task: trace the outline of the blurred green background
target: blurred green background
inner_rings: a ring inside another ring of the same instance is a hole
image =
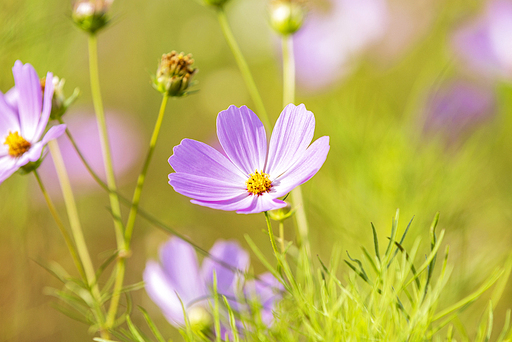
[[[359,55],[355,70],[327,89],[315,92],[298,89],[297,103],[304,103],[316,116],[316,137],[330,135],[331,149],[326,163],[317,175],[303,187],[310,222],[313,253],[327,259],[334,243],[358,256],[360,245],[371,246],[371,221],[375,224],[382,241],[386,240],[396,208],[400,208],[401,230],[415,217],[405,246],[411,246],[416,237],[422,238],[427,249],[429,224],[438,210],[441,214],[439,228],[446,230],[451,262],[455,267],[445,299],[448,304],[477,288],[496,266],[502,265],[512,247],[512,119],[512,86],[496,82],[492,87],[496,102],[488,119],[454,138],[448,138],[449,132],[425,133],[425,114],[430,94],[452,80],[471,78],[462,71],[450,48],[450,34],[460,22],[480,11],[483,2],[462,0],[422,0],[412,9],[417,17],[407,46],[398,50],[384,38]],[[140,150],[120,150],[135,161],[118,174],[121,192],[130,198],[162,96],[151,87],[150,79],[162,54],[174,50],[192,53],[200,73],[196,75],[198,94],[169,102],[164,124],[142,196],[141,206],[208,250],[217,238],[235,239],[248,249],[243,236],[248,233],[270,257],[271,253],[263,215],[239,215],[192,205],[187,198],[176,193],[167,183],[167,174],[172,171],[167,162],[173,147],[186,137],[215,144],[215,115],[232,104],[254,107],[212,10],[192,0],[116,0],[112,8],[113,22],[99,37],[100,76],[107,113],[114,111],[133,127],[128,139],[143,145]],[[63,240],[48,211],[33,176],[21,176],[16,174],[0,185],[0,341],[91,341],[87,326],[72,320],[52,308],[53,298],[44,294],[47,286],[59,287],[60,283],[34,261],[56,261],[70,272],[74,269]],[[71,117],[77,112],[93,115],[88,76],[87,38],[71,22],[71,3],[66,0],[1,0],[0,5],[0,90],[5,93],[14,84],[11,69],[16,59],[33,65],[42,77],[47,70],[65,79],[68,95],[76,87],[81,88],[81,96],[67,115]],[[268,25],[267,2],[262,0],[233,0],[227,8],[228,18],[250,66],[272,121],[276,120],[282,108],[282,86],[279,41]],[[77,186],[78,205],[87,241],[96,266],[115,248],[114,232],[108,209],[108,199],[98,186]],[[133,241],[133,255],[128,261],[127,284],[141,281],[146,260],[157,257],[158,247],[168,236],[139,217]],[[179,336],[141,289],[133,294],[134,303],[146,307],[161,329],[171,337]],[[461,315],[471,333],[486,304],[484,297]],[[505,310],[512,306],[512,286],[508,286],[496,313],[496,325],[502,324]],[[51,193],[63,218],[67,215],[57,188]],[[50,187],[59,187],[49,172],[43,180]],[[294,234],[293,222],[288,222],[286,236],[291,240]],[[408,1],[389,1],[400,10]],[[253,257],[253,267],[258,272],[264,269]],[[135,312],[134,319],[142,322],[140,315]]]

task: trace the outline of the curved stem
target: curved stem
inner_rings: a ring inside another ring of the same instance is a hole
[[[238,45],[229,25],[223,6],[217,7],[218,20],[226,40],[232,52],[249,91],[251,97],[256,107],[258,114],[267,128],[270,128],[270,122],[261,97],[254,80],[248,65]]]
[[[283,107],[291,103],[295,103],[295,62],[293,50],[293,40],[291,35],[287,35],[282,38],[283,70]],[[296,210],[295,219],[299,235],[298,244],[304,247],[308,255],[310,255],[310,248],[308,234],[309,231],[307,218],[304,205],[302,191],[300,185],[291,192],[291,198]]]
[[[125,246],[126,250],[129,250],[130,243],[135,222],[138,210],[141,194],[145,179],[153,153],[155,148],[159,133],[165,113],[166,108],[168,100],[168,95],[164,94],[161,104],[158,116],[152,135],[147,155],[141,172],[138,178],[137,183],[136,189],[135,189],[129,214],[125,232]]]
[[[39,175],[37,170],[33,170],[34,174],[40,188],[43,194],[51,214],[53,217],[64,239],[72,257],[76,267],[81,276],[84,281],[88,281],[82,264],[79,258],[72,239],[59,216],[53,203],[47,192]]]

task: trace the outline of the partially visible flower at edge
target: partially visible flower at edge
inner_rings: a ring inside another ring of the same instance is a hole
[[[174,154],[169,158],[169,163],[176,172],[169,175],[169,183],[178,193],[193,198],[192,203],[212,208],[247,214],[261,212],[285,207],[286,203],[278,198],[286,195],[293,189],[307,181],[316,174],[326,159],[329,149],[329,137],[323,136],[310,145],[314,135],[315,123],[314,114],[306,109],[303,104],[296,106],[290,103],[283,111],[277,121],[267,150],[267,138],[264,126],[257,116],[245,106],[239,108],[232,106],[218,114],[217,121],[217,137],[227,157],[208,145],[191,139],[185,139],[173,149]]]
[[[209,302],[213,296],[213,275],[215,271],[217,279],[217,292],[227,298],[233,311],[240,309],[247,310],[247,304],[240,301],[244,296],[251,301],[259,301],[262,307],[261,318],[264,323],[270,325],[273,318],[272,311],[283,287],[269,272],[260,276],[260,280],[245,281],[244,273],[249,267],[249,254],[235,242],[218,240],[208,253],[215,259],[206,256],[200,269],[194,248],[181,239],[173,237],[160,248],[160,263],[149,261],[143,275],[148,295],[160,308],[169,322],[176,327],[185,327],[184,307],[189,322],[193,328],[204,331],[212,328],[212,319]],[[229,334],[231,330],[228,324],[222,324],[222,335]],[[223,314],[227,316],[226,310],[220,310]]]
[[[43,137],[43,133],[47,127],[50,115],[54,88],[52,81],[53,75],[49,71],[46,77],[44,97],[43,97],[40,80],[34,68],[29,64],[24,64],[20,61],[16,61],[12,71],[15,81],[15,90],[11,89],[5,97],[0,91],[0,183],[9,177],[19,169],[30,163],[35,163],[39,161],[43,153],[43,148],[49,141],[58,137],[64,133],[66,125],[60,125],[50,128]]]
[[[470,71],[481,76],[502,80],[512,80],[512,44],[510,38],[512,34],[512,1],[508,0],[493,0],[488,2],[485,8],[485,12],[479,16],[465,23],[459,28],[455,32],[452,37],[452,46],[455,53],[465,64]]]

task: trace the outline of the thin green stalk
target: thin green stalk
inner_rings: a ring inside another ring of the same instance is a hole
[[[269,215],[267,211],[264,212],[268,229],[270,239],[271,243],[273,249],[275,254],[278,261],[279,263],[279,256],[275,240],[273,232]]]
[[[56,140],[52,140],[48,144],[57,173],[64,199],[70,223],[71,230],[76,244],[78,255],[83,266],[88,286],[91,287],[91,292],[97,305],[95,309],[96,318],[100,326],[100,330],[102,338],[109,338],[108,332],[103,329],[103,315],[99,306],[101,297],[96,280],[95,272],[85,240],[77,210],[76,204],[67,172],[58,144]]]
[[[281,221],[279,221],[279,233],[280,241],[281,253],[284,253],[285,251],[284,234],[284,223],[281,219]]]
[[[110,190],[109,195],[112,213],[114,217],[114,223],[116,234],[118,248],[121,252],[124,248],[124,237],[123,226],[121,220],[121,214],[119,200],[116,192],[117,190],[113,167],[110,147],[106,125],[106,121],[103,106],[100,88],[97,53],[97,37],[94,35],[89,35],[89,58],[90,78],[92,97],[98,125],[98,129],[100,133],[100,141],[108,186]]]
[[[52,201],[49,195],[44,186],[41,178],[37,171],[38,170],[34,170],[34,174],[40,188],[43,194],[51,214],[53,217],[64,239],[72,257],[76,267],[81,276],[84,281],[87,281],[86,275],[84,271],[83,266],[79,258],[72,239],[60,218]]]
[[[238,45],[229,25],[224,8],[221,6],[217,8],[218,20],[226,40],[234,56],[241,73],[254,103],[258,114],[262,120],[263,124],[268,128],[270,128],[270,122],[261,97],[259,93],[250,70],[248,65]]]
[[[283,107],[291,103],[295,103],[295,62],[293,50],[293,40],[291,35],[287,35],[282,38],[283,71]],[[305,210],[301,187],[299,186],[294,189],[291,193],[291,199],[296,209],[295,218],[298,231],[298,244],[304,247],[308,255],[310,255],[310,247],[308,233],[309,230],[307,218]]]
[[[69,179],[61,153],[58,144],[56,140],[52,140],[48,144],[57,173],[69,218],[71,230],[77,247],[78,254],[82,262],[88,283],[90,285],[94,284],[95,280],[95,272],[85,240],[82,229],[73,193],[71,187]]]
[[[106,321],[106,329],[110,329],[114,325],[123,284],[125,269],[125,263],[124,259],[127,255],[125,250],[124,231],[121,219],[121,212],[113,168],[110,148],[100,88],[97,52],[97,36],[92,33],[89,37],[89,58],[90,78],[92,95],[99,131],[107,182],[112,213],[114,218],[114,224],[119,255],[116,267],[116,279]]]
[[[165,111],[169,97],[167,94],[164,94],[161,104],[159,113],[152,135],[149,146],[149,148],[143,167],[137,181],[137,185],[132,199],[132,203],[129,214],[125,232],[125,246],[126,250],[129,250],[130,243],[135,222],[138,211],[139,204],[142,190],[151,159],[153,155],[161,126],[165,113]]]

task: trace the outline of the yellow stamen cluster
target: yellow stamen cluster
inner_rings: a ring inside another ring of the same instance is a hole
[[[270,192],[271,186],[272,188],[272,183],[269,175],[263,172],[256,170],[254,173],[249,175],[249,179],[246,181],[247,191],[255,195],[260,195],[266,192]]]
[[[5,146],[6,144],[9,148],[8,152],[10,156],[14,157],[16,158],[21,156],[30,149],[31,145],[31,143],[29,142],[21,136],[20,136],[18,132],[17,131],[13,133],[11,132],[10,131],[4,143]]]

